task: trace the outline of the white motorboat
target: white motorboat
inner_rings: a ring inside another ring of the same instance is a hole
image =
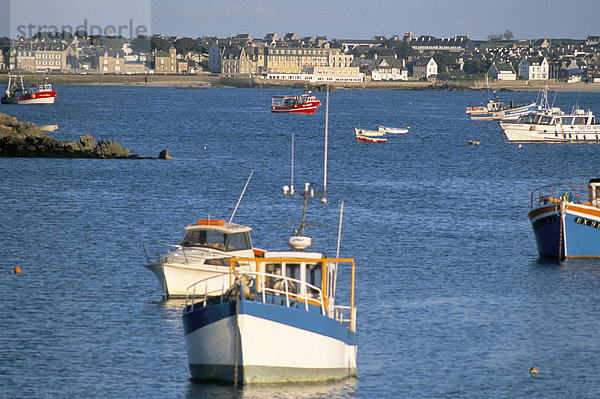
[[[409,133],[410,127],[400,128],[387,127],[383,126],[379,126],[377,131],[387,134],[405,134]]]
[[[229,259],[233,257],[251,258],[263,251],[253,249],[250,236],[251,228],[222,220],[208,219],[200,219],[198,224],[187,226],[180,243],[167,252],[159,255],[157,261],[151,261],[147,251],[146,256],[148,261],[146,265],[157,277],[166,298],[185,297],[187,288],[196,281],[212,277],[210,291],[228,288],[230,284],[230,274]],[[250,264],[241,262],[237,265],[239,270],[250,270]]]
[[[58,129],[58,125],[56,124],[52,125],[40,125],[39,128],[44,132],[53,132],[57,130]]]
[[[538,112],[521,117],[515,121],[501,121],[499,122],[503,135],[508,141],[515,142],[600,142],[600,125],[595,121],[595,117],[591,110],[586,111],[576,108],[572,112],[567,114],[555,109],[543,112]]]
[[[386,133],[379,130],[374,130],[359,128],[355,127],[354,130],[355,130],[355,134],[358,138],[359,136],[366,137],[380,137],[386,134]]]

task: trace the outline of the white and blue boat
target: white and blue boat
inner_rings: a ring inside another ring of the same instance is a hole
[[[322,381],[335,380],[356,376],[357,347],[356,340],[356,309],[354,305],[354,259],[327,259],[319,252],[276,251],[264,253],[264,258],[232,259],[231,287],[219,293],[209,291],[210,279],[200,281],[189,288],[183,315],[183,321],[189,368],[193,379],[221,381],[237,384]],[[336,302],[338,271],[350,264],[346,286],[340,290],[348,296],[349,302],[343,306]],[[254,271],[235,271],[233,263],[248,260],[256,266]]]
[[[528,215],[535,235],[538,251],[541,256],[547,256],[561,259],[570,258],[600,258],[600,179],[591,179],[587,187],[577,186],[569,184],[557,184],[540,187],[532,192],[531,199],[531,210]]]
[[[499,109],[486,109],[486,111],[481,113],[471,113],[471,120],[504,120],[502,121],[516,120],[520,117],[531,113],[537,110],[538,108],[537,104],[534,102],[532,103],[516,107],[511,104],[506,109],[501,102],[502,106],[496,107]]]

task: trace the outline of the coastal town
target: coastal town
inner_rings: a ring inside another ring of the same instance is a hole
[[[304,84],[359,84],[382,82],[449,82],[488,77],[491,82],[525,81],[530,82],[550,81],[570,83],[600,83],[600,36],[589,36],[585,39],[541,39],[513,40],[511,31],[507,31],[502,35],[490,35],[487,41],[471,40],[468,35],[459,35],[449,38],[438,38],[426,35],[416,36],[409,31],[402,36],[373,36],[369,39],[329,39],[324,36],[301,36],[292,32],[280,36],[276,33],[269,33],[262,37],[254,37],[250,34],[237,34],[226,38],[210,37],[193,38],[157,35],[141,36],[131,39],[125,37],[89,36],[84,32],[39,33],[30,38],[0,39],[0,73],[71,75],[141,75],[146,77],[164,75],[211,76],[234,79],[250,79],[262,82],[288,82]]]

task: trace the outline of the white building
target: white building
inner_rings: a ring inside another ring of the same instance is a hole
[[[529,57],[525,56],[520,62],[518,68],[519,72],[519,76],[527,80],[549,80],[549,65],[545,57]]]
[[[414,78],[418,79],[434,77],[437,77],[438,73],[438,66],[433,57],[421,57],[413,62],[412,67],[412,74]]]
[[[372,81],[408,81],[408,70],[406,67],[404,60],[399,60],[395,57],[377,57],[376,53],[375,56],[374,65],[371,71],[371,77]]]
[[[516,80],[516,73],[512,65],[508,62],[504,63],[499,63],[493,62],[488,71],[488,76],[493,79],[506,81],[509,80]]]

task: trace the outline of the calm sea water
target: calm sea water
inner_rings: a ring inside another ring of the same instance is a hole
[[[291,135],[295,135],[295,187],[309,181],[321,190],[325,106],[312,116],[274,115],[269,112],[271,95],[288,93],[282,90],[213,88],[193,90],[163,88],[62,86],[56,106],[1,106],[0,111],[39,124],[60,124],[57,137],[76,140],[81,133],[118,141],[134,153],[153,157],[166,147],[174,161],[136,160],[0,159],[0,288],[0,397],[232,397],[262,397],[551,398],[597,398],[600,394],[600,261],[549,262],[538,258],[533,235],[527,219],[531,193],[537,186],[559,182],[585,185],[590,177],[600,177],[599,144],[504,144],[497,123],[469,121],[463,109],[485,100],[485,92],[341,91],[330,94],[328,204],[310,204],[308,219],[326,226],[310,228],[317,249],[335,255],[339,204],[345,200],[341,255],[357,259],[358,379],[334,383],[245,387],[236,393],[230,386],[194,383],[189,379],[181,319],[182,301],[163,301],[156,278],[144,267],[145,257],[141,246],[176,243],[184,226],[204,217],[229,218],[250,171],[255,172],[234,220],[252,226],[254,246],[272,249],[283,248],[292,228],[283,224],[300,221],[302,201],[281,195],[281,186],[290,183]],[[374,128],[379,124],[411,127],[411,134],[391,137],[382,145],[356,143],[353,126]],[[558,93],[555,104],[567,110],[576,103],[600,113],[600,96],[595,93]],[[523,103],[535,99],[537,93],[501,93],[502,99]],[[16,264],[23,268],[20,275],[8,274]],[[528,374],[531,366],[539,368],[539,375]],[[469,140],[480,140],[481,146],[468,145]]]

